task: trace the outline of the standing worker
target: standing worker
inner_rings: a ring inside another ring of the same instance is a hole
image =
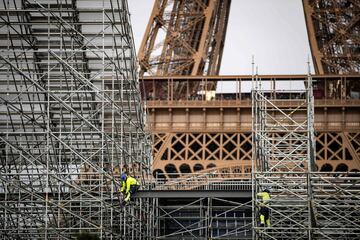
[[[136,193],[140,186],[140,185],[136,179],[124,173],[121,176],[121,186],[120,190],[124,195],[124,202],[127,204],[132,196]]]
[[[265,227],[265,222],[268,227],[270,227],[270,211],[267,205],[270,199],[270,191],[267,189],[266,188],[263,192],[257,193],[257,196],[262,198],[260,205],[260,219],[261,227]]]

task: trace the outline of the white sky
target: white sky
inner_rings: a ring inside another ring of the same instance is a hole
[[[307,58],[311,55],[308,41],[302,4],[302,0],[232,0],[231,9],[222,63],[220,73],[222,75],[234,75],[251,74],[251,56],[254,55],[256,64],[259,70],[259,74],[307,74]],[[128,0],[130,10],[136,49],[139,48],[153,5],[154,0]]]

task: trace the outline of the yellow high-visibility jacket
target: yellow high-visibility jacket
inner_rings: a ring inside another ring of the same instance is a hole
[[[267,192],[259,192],[261,193],[257,193],[257,196],[262,198],[262,203],[264,203],[264,204],[268,202],[270,199],[270,194]]]
[[[126,194],[129,193],[130,189],[132,185],[139,185],[139,184],[136,179],[130,176],[128,176],[125,183],[125,181],[122,181],[121,184],[121,192],[125,192]]]

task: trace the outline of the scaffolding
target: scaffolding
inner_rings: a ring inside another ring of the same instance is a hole
[[[224,172],[214,170],[211,172],[200,174],[190,173],[186,176],[171,177],[171,180],[167,181],[159,174],[155,179],[157,184],[152,191],[147,193],[143,192],[140,194],[147,194],[156,196],[155,225],[155,233],[156,239],[248,239],[252,239],[251,196],[251,191],[252,183],[250,177],[238,172],[234,173]]]
[[[255,145],[253,163],[253,178],[254,182],[253,197],[253,218],[254,234],[257,238],[268,239],[277,239],[286,237],[290,239],[304,239],[311,235],[310,231],[313,225],[313,217],[311,201],[312,196],[309,175],[311,168],[314,164],[314,150],[313,146],[314,140],[313,132],[314,109],[310,78],[308,80],[306,91],[300,92],[301,99],[293,100],[289,100],[289,104],[283,105],[279,105],[279,101],[272,99],[266,90],[262,89],[261,80],[256,76],[253,91],[253,136]],[[268,208],[271,213],[271,232],[268,226],[261,226],[259,220],[259,208]],[[266,189],[271,191],[271,201],[264,207],[261,199],[258,194]]]
[[[144,239],[152,237],[153,205],[150,199],[137,199],[134,205],[122,208],[117,193],[118,175],[125,170],[143,181],[149,173],[151,150],[149,135],[144,131],[144,112],[139,91],[136,60],[127,0],[9,0],[0,2],[0,102],[0,236],[7,239],[73,239],[78,234],[85,232],[107,239]]]
[[[359,233],[360,215],[360,197],[358,193],[360,188],[360,179],[359,174],[346,172],[317,172],[315,165],[314,124],[314,105],[312,84],[312,79],[309,74],[305,82],[305,89],[298,94],[299,98],[284,103],[284,98],[280,101],[272,98],[269,90],[265,90],[261,80],[256,75],[254,78],[252,94],[253,118],[253,164],[252,168],[253,188],[252,194],[253,200],[253,235],[255,239],[355,239]],[[259,211],[261,207],[269,208],[271,225],[265,226],[260,224]],[[270,190],[271,200],[265,204],[257,194],[266,189]]]
[[[195,192],[193,198],[183,198],[178,199],[170,198],[159,198],[158,202],[156,223],[157,227],[156,235],[158,239],[206,239],[252,239],[251,224],[251,198],[235,198],[206,196],[206,195],[195,197]]]

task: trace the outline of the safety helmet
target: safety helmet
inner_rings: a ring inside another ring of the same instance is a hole
[[[267,187],[265,190],[264,188],[264,192],[270,193],[270,191]]]
[[[125,181],[127,177],[128,176],[124,173],[123,173],[120,178],[122,181]]]

